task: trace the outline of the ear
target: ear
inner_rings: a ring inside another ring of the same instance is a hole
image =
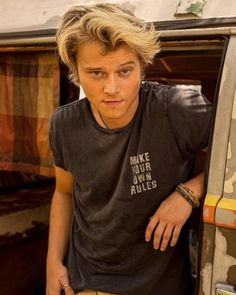
[[[69,77],[70,81],[78,87],[80,87],[80,81],[79,76],[78,69],[75,70],[74,68],[69,75]]]
[[[145,74],[146,74],[144,69],[142,69],[141,72],[141,80],[144,80],[145,78]]]
[[[146,66],[143,60],[140,58],[140,62],[141,72],[141,80],[144,80],[145,79],[145,75],[146,73],[145,72]]]

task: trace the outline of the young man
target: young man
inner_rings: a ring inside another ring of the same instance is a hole
[[[55,160],[56,186],[51,209],[49,243],[47,262],[47,295],[59,295],[63,289],[66,295],[81,294],[189,295],[190,273],[188,251],[188,230],[186,223],[203,192],[203,175],[188,180],[196,151],[207,145],[211,108],[210,104],[197,92],[148,82],[142,83],[144,69],[151,62],[158,51],[157,34],[152,26],[148,28],[145,23],[118,6],[110,4],[99,4],[92,6],[78,6],[66,13],[57,34],[58,47],[60,56],[70,70],[70,77],[73,82],[83,87],[86,98],[58,108],[52,117],[50,131],[50,140]]]

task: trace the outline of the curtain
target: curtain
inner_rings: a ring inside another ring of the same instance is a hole
[[[59,104],[59,88],[60,84],[59,69],[59,63],[56,55],[52,52],[35,52],[31,53],[16,53],[0,54],[0,170],[11,171],[18,171],[37,174],[47,176],[53,176],[54,172],[52,156],[48,140],[48,134],[49,120],[52,113]]]

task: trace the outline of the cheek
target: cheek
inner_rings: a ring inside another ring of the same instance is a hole
[[[139,91],[141,83],[141,78],[140,76],[136,76],[136,77],[131,80],[133,81],[129,81],[128,86],[128,91],[131,92],[135,93],[135,96]]]
[[[95,105],[98,103],[99,99],[101,96],[101,92],[100,87],[96,84],[98,83],[90,82],[86,80],[87,81],[81,81],[80,86],[81,84],[81,88],[82,87],[85,94],[85,95],[92,104]]]
[[[84,91],[87,97],[96,92],[96,84],[88,80],[90,79],[86,78],[82,75],[80,78],[80,84]]]

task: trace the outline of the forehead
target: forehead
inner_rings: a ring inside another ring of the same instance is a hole
[[[130,62],[139,63],[139,59],[137,53],[131,48],[127,44],[123,44],[118,47],[114,49],[110,50],[104,47],[101,43],[95,42],[89,42],[78,45],[77,58],[78,65],[83,66],[96,66],[94,67],[112,64],[115,65],[121,65],[125,63]]]

